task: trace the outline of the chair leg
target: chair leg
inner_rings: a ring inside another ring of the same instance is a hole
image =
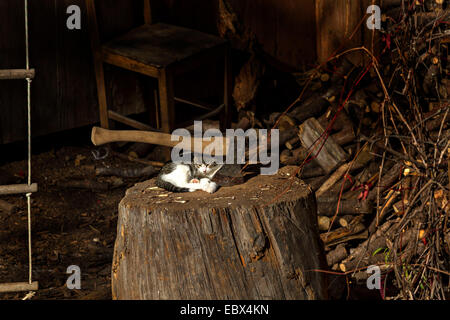
[[[86,0],[85,2],[88,16],[89,32],[90,33],[91,47],[93,55],[93,61],[96,80],[97,88],[97,92],[99,108],[99,112],[101,127],[109,129],[109,121],[106,95],[104,74],[103,63],[99,38],[97,26],[97,22],[95,6],[94,1],[90,0]]]
[[[224,96],[223,100],[224,106],[224,111],[221,118],[220,125],[222,132],[229,128],[231,128],[231,112],[232,90],[232,75],[231,66],[230,47],[227,45],[224,56]]]
[[[159,100],[160,110],[159,114],[161,118],[160,124],[163,132],[170,133],[174,128],[174,97],[173,78],[171,72],[166,69],[163,69],[158,80],[159,96]],[[170,160],[170,149],[167,148],[164,153],[165,160]]]
[[[97,85],[97,90],[99,107],[99,111],[100,121],[101,127],[108,129],[110,126],[108,112],[106,93],[105,86],[104,72],[102,62],[98,62],[95,70]]]

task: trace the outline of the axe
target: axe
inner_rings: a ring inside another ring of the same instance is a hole
[[[223,137],[214,137],[209,141],[205,139],[197,137],[182,137],[182,142],[180,143],[179,139],[176,141],[172,141],[172,134],[153,131],[129,130],[110,130],[98,127],[93,127],[91,137],[93,144],[97,146],[113,142],[138,142],[154,144],[169,147],[174,147],[176,146],[184,148],[184,150],[194,151],[194,143],[196,142],[201,145],[203,154],[211,154],[211,147],[209,150],[205,150],[206,147],[215,141],[215,139],[219,139],[222,144],[222,150],[212,150],[215,152],[219,151],[217,155],[227,156],[226,155],[230,141],[229,138]],[[213,180],[222,186],[229,186],[243,183],[244,179],[241,170],[241,164],[225,164],[217,173]]]
[[[172,138],[176,138],[177,136],[166,133],[153,131],[131,130],[110,130],[94,126],[91,133],[91,140],[95,146],[97,146],[113,142],[138,142],[147,143],[169,147],[175,147],[175,146],[194,152],[194,144],[201,146],[201,153],[209,155],[226,156],[228,146],[230,145],[229,139],[225,137],[217,137],[207,138],[184,136],[179,136],[177,140],[173,141]],[[215,143],[217,139],[219,139],[218,143],[222,145],[222,150],[211,147],[205,150],[210,144]]]

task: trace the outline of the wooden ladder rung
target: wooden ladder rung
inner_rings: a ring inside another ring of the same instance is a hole
[[[0,283],[0,293],[10,292],[29,291],[37,291],[38,289],[38,282],[36,281],[31,282],[33,283],[23,282],[4,283]]]
[[[3,69],[5,70],[0,70],[0,80],[17,79],[24,79],[28,78],[33,79],[35,76],[35,69]]]
[[[25,184],[5,185],[1,185],[0,188],[0,195],[16,194],[31,193],[37,192],[38,188],[38,184],[36,183],[32,183],[31,185]]]

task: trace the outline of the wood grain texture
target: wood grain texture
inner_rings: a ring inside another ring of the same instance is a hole
[[[362,36],[360,29],[350,40],[350,37],[364,15],[362,14],[360,1],[350,0],[316,0],[316,9],[317,55],[320,63],[327,61],[337,50],[341,51],[354,45],[360,44]]]
[[[119,205],[119,214],[112,270],[112,289],[113,299],[326,299],[326,275],[310,270],[325,268],[326,260],[319,241],[315,201],[312,191],[300,180],[295,178],[292,189],[271,204],[269,202],[286,187],[286,176],[255,176],[244,184],[220,188],[216,193],[210,194],[200,191],[189,193],[171,193],[155,187],[153,179],[140,183],[129,189]]]

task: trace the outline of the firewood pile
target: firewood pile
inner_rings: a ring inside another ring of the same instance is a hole
[[[304,73],[294,74],[302,92],[293,103],[267,116],[258,114],[258,108],[250,105],[250,96],[258,94],[259,78],[264,76],[264,70],[253,66],[263,63],[254,51],[239,75],[234,94],[240,117],[237,128],[279,128],[280,164],[292,167],[292,173],[307,182],[316,194],[320,235],[327,253],[328,272],[341,274],[349,281],[365,284],[371,273],[366,272],[369,266],[376,265],[381,269],[381,296],[386,299],[445,299],[449,297],[450,253],[449,189],[450,159],[449,96],[450,92],[449,71],[450,8],[444,1],[436,0],[412,1],[385,1],[386,5],[382,10],[381,29],[372,34],[372,45],[340,50],[325,63]]]

